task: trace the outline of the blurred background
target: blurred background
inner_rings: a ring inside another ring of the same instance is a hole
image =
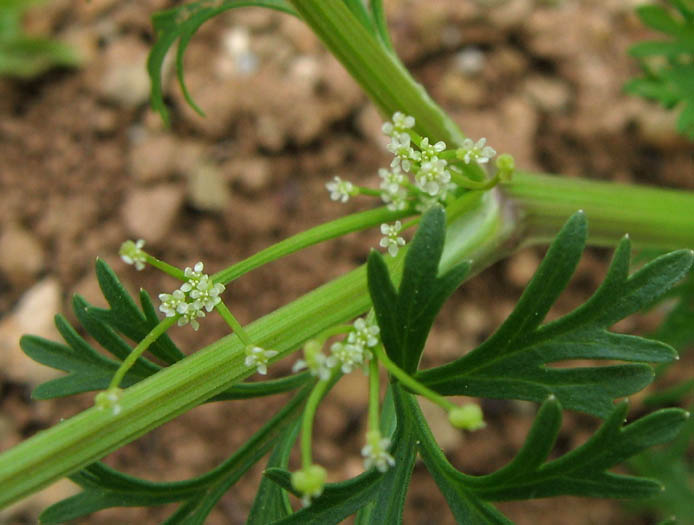
[[[375,202],[356,199],[343,206],[330,201],[323,184],[336,175],[367,186],[377,183],[377,169],[389,162],[378,113],[348,75],[298,19],[256,8],[230,11],[205,24],[191,42],[185,58],[187,85],[208,118],[200,117],[184,102],[169,61],[165,67],[165,95],[173,116],[170,129],[148,108],[149,80],[144,67],[153,36],[149,19],[153,12],[181,4],[166,0],[48,0],[17,10],[0,3],[0,40],[21,32],[44,41],[29,55],[6,46],[0,59],[0,329],[0,450],[5,450],[34,433],[91,405],[92,395],[35,404],[30,399],[31,388],[59,373],[34,363],[21,353],[17,341],[24,332],[57,339],[52,317],[59,312],[74,321],[69,299],[77,292],[95,305],[104,305],[92,270],[96,256],[107,260],[132,292],[144,286],[152,295],[175,288],[174,281],[152,269],[139,272],[121,262],[116,252],[123,240],[145,238],[149,252],[181,268],[202,260],[210,274],[294,233],[349,212],[370,208]],[[634,0],[385,0],[395,46],[406,65],[471,138],[485,137],[500,152],[511,152],[522,169],[694,190],[693,147],[675,131],[676,114],[623,92],[623,84],[639,70],[626,51],[634,42],[654,36],[633,15]],[[176,480],[201,474],[226,458],[281,405],[282,398],[201,406],[106,458],[107,464],[153,480]],[[526,249],[467,283],[447,304],[428,344],[423,366],[433,366],[481,343],[507,315],[542,257],[542,249]],[[227,288],[226,303],[242,322],[252,321],[361,263],[380,237],[374,230],[324,244],[252,272]],[[451,430],[443,413],[426,408],[442,447],[456,465],[473,475],[486,473],[505,464],[519,448],[532,421],[534,408],[519,403],[483,402],[488,429],[468,436]],[[355,373],[343,379],[320,409],[314,455],[336,481],[360,473],[366,399],[365,378]],[[619,502],[561,498],[499,505],[516,524],[654,523],[650,513],[630,514]],[[450,524],[454,522],[425,467],[416,466],[404,523]],[[590,295],[602,278],[610,252],[590,249],[552,316],[566,312]],[[207,522],[211,524],[244,523],[263,465],[225,495]],[[76,491],[66,480],[0,514],[0,524],[36,523],[39,510]],[[106,510],[79,522],[92,524],[158,523],[173,511],[166,508]],[[187,354],[227,333],[225,322],[211,314],[197,334],[187,327],[174,329],[171,336]],[[578,414],[566,414],[558,454],[582,443],[597,426],[597,420]],[[657,313],[621,323],[618,328],[642,334],[652,330],[660,317]],[[680,362],[672,378],[694,376],[692,358]],[[289,373],[291,361],[272,366],[271,377]]]

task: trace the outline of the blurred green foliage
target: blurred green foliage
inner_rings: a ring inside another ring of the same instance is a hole
[[[45,72],[54,67],[63,66],[78,66],[80,61],[78,53],[71,47],[53,39],[25,34],[22,21],[24,14],[28,8],[40,2],[40,0],[0,0],[0,76],[7,76],[25,79],[33,78]]]
[[[636,9],[636,14],[645,25],[667,36],[667,40],[657,40],[640,42],[630,48],[629,53],[639,60],[645,76],[631,80],[624,86],[627,92],[658,101],[668,109],[681,105],[681,111],[677,123],[678,131],[694,140],[694,0],[669,0],[670,8],[656,5],[643,5]]]

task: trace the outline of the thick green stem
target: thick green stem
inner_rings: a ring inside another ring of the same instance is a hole
[[[667,250],[685,248],[694,248],[694,192],[615,183],[530,173],[517,173],[511,182],[503,185],[501,190],[515,208],[524,226],[523,244],[543,244],[549,242],[559,230],[568,216],[580,209],[584,210],[589,222],[589,245],[614,246],[621,237],[628,233],[635,248]]]
[[[420,135],[427,136],[434,141],[443,140],[450,144],[460,144],[465,137],[460,130],[431,99],[421,85],[414,80],[395,55],[340,1],[290,0],[302,18],[361,86],[385,116],[390,117],[395,111],[405,111],[416,118],[416,128]]]

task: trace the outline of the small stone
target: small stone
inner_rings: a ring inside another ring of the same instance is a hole
[[[155,243],[163,239],[169,232],[184,200],[184,189],[174,184],[162,184],[151,188],[136,188],[131,191],[122,208],[123,220],[131,237],[144,239],[148,242]]]
[[[109,46],[103,57],[102,66],[102,73],[98,90],[102,97],[122,107],[130,109],[143,105],[148,101],[150,90],[150,82],[146,67],[148,48],[137,38],[124,38],[116,41]]]
[[[152,136],[146,136],[141,139],[136,141],[129,153],[129,167],[135,179],[140,181],[149,182],[163,179],[170,175],[174,170],[176,166],[177,154],[180,146],[174,137],[169,133],[163,133]]]
[[[11,283],[19,287],[25,286],[43,270],[45,263],[45,256],[43,248],[38,239],[30,232],[20,227],[11,225],[0,235],[0,269]]]
[[[230,197],[230,191],[217,166],[208,162],[200,162],[192,171],[188,173],[188,183],[187,188],[189,201],[194,208],[203,211],[209,211],[213,212],[222,211],[228,204]]]
[[[53,278],[46,278],[33,286],[22,296],[19,302],[12,312],[0,322],[0,367],[4,374],[16,381],[35,386],[46,381],[62,375],[62,372],[35,362],[23,353],[19,346],[19,340],[22,335],[29,334],[36,335],[51,340],[60,340],[60,336],[54,325],[54,315],[61,310],[61,291],[58,281]]]
[[[271,180],[271,163],[266,159],[260,158],[240,159],[233,159],[229,162],[231,175],[232,180],[238,181],[243,188],[251,192],[257,192],[267,187]]]
[[[571,97],[569,86],[561,80],[544,76],[535,75],[527,79],[525,83],[525,93],[534,105],[540,110],[547,113],[558,112],[566,109],[569,104]]]

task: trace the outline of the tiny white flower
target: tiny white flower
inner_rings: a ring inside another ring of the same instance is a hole
[[[346,374],[352,372],[353,369],[359,367],[365,363],[365,349],[361,346],[349,343],[337,342],[332,344],[330,349],[332,356],[341,366],[341,371]]]
[[[378,169],[378,174],[382,181],[380,185],[380,188],[391,194],[396,193],[407,180],[406,176],[401,169],[399,165],[390,170],[382,168]]]
[[[408,192],[403,188],[399,188],[396,192],[392,193],[385,191],[381,192],[381,198],[383,202],[387,204],[387,208],[391,211],[398,211],[403,210],[407,208],[409,203],[408,200]]]
[[[382,127],[382,130],[385,135],[391,136],[395,133],[400,133],[405,131],[414,127],[415,123],[415,118],[398,111],[393,114],[391,122],[385,122]]]
[[[381,232],[384,236],[380,241],[379,245],[384,248],[387,248],[388,252],[392,257],[396,256],[400,248],[406,244],[405,239],[399,236],[402,226],[401,221],[396,221],[392,226],[385,223],[381,224]]]
[[[379,326],[372,320],[368,321],[363,318],[358,318],[353,324],[353,331],[350,332],[347,339],[348,343],[362,346],[362,348],[368,348],[373,347],[379,344],[380,340],[379,336],[380,330]]]
[[[446,169],[447,163],[444,159],[435,158],[422,163],[419,170],[414,177],[418,187],[432,197],[439,196],[446,191],[448,184],[451,179],[450,172]]]
[[[382,473],[395,465],[395,459],[387,452],[391,444],[390,439],[382,437],[379,430],[367,432],[367,444],[362,448],[361,453],[364,458],[364,466],[367,471],[374,467]]]
[[[131,240],[125,241],[121,246],[119,253],[122,259],[126,264],[133,265],[139,271],[145,269],[146,259],[146,255],[142,249],[146,243],[142,238],[134,242]]]
[[[189,295],[193,299],[200,302],[201,307],[204,307],[207,312],[211,312],[214,307],[221,302],[221,298],[219,296],[225,289],[224,285],[220,283],[213,283],[211,279],[208,275],[203,275],[198,282],[194,289],[191,290]]]
[[[267,375],[267,365],[270,359],[278,355],[278,352],[274,350],[266,350],[260,347],[252,345],[248,345],[245,350],[246,358],[244,363],[247,367],[251,367],[255,366],[259,374],[263,375]]]
[[[354,192],[354,187],[351,182],[343,180],[339,177],[335,175],[333,181],[326,183],[325,187],[330,193],[331,200],[346,203]]]
[[[471,139],[468,138],[463,141],[462,147],[457,150],[457,156],[467,164],[474,161],[483,164],[488,163],[496,155],[496,151],[491,147],[486,145],[486,138],[482,137],[476,143]]]

